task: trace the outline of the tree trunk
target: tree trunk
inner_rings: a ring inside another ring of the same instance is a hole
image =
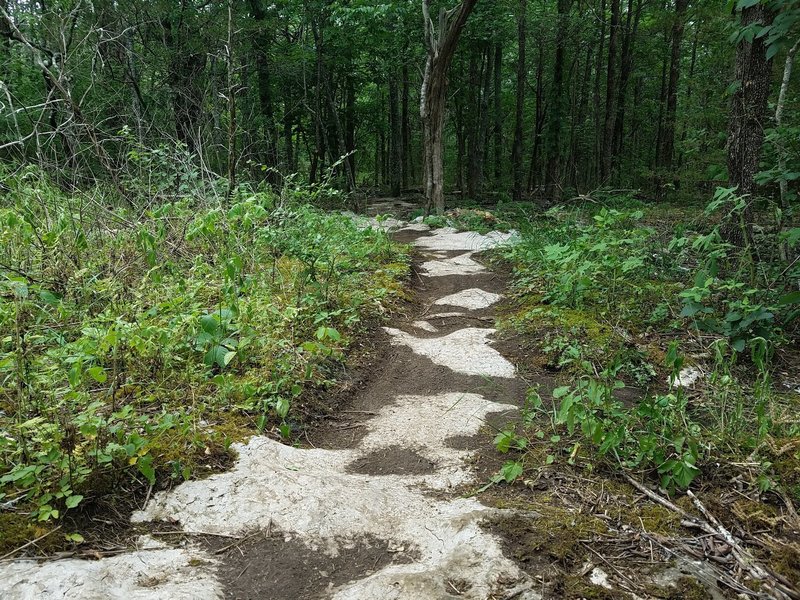
[[[699,28],[695,26],[695,30],[693,38],[690,62],[689,71],[687,80],[686,99],[687,110],[691,111],[691,106],[690,104],[693,92],[693,85],[695,70],[697,59],[697,50],[698,44]],[[684,118],[681,134],[681,142],[683,143],[686,139],[688,127],[687,121]],[[678,169],[683,165],[683,154],[681,151],[678,155]]]
[[[479,129],[477,138],[479,147],[476,153],[474,197],[482,196],[484,189],[485,173],[489,147],[489,101],[491,94],[493,79],[493,54],[490,46],[487,46],[485,53],[485,67],[479,114],[480,118]]]
[[[502,124],[503,120],[502,115],[502,45],[498,41],[495,45],[494,72],[494,90],[493,94],[494,104],[494,125],[493,130],[494,144],[494,181],[498,183],[502,175],[502,155],[503,151],[502,144],[503,135]]]
[[[356,118],[356,100],[355,83],[352,73],[348,72],[345,81],[345,108],[344,139],[345,149],[348,154],[347,158],[350,177],[354,187],[356,180],[356,165],[355,142]]]
[[[793,63],[799,47],[800,47],[800,39],[789,49],[785,61],[782,80],[775,112],[775,120],[776,128],[780,128],[783,121],[783,115],[789,86],[793,69]],[[784,171],[786,170],[787,152],[786,148],[782,145],[778,152],[779,156],[779,171],[781,175],[780,184],[780,203],[782,208],[788,208],[788,203],[787,195],[788,191],[788,182],[783,176]]]
[[[546,153],[548,158],[546,173],[547,194],[556,202],[560,201],[563,185],[561,179],[562,150],[563,144],[561,139],[562,133],[562,121],[566,112],[565,108],[564,79],[564,69],[568,14],[570,9],[571,0],[558,0],[558,21],[556,37],[556,43],[551,100],[551,113],[548,122],[547,143]]]
[[[405,63],[402,68],[401,132],[401,157],[400,161],[401,167],[401,187],[407,190],[409,183],[410,140],[409,107],[409,77],[408,68]]]
[[[685,24],[685,18],[689,0],[675,0],[675,12],[671,37],[671,51],[669,75],[666,96],[666,103],[660,141],[659,162],[657,166],[666,171],[672,168],[674,153],[675,127],[679,78],[680,76],[681,46]]]
[[[731,101],[727,146],[727,165],[730,186],[736,186],[738,195],[749,196],[754,190],[754,177],[758,170],[758,164],[764,138],[764,122],[770,88],[770,80],[772,61],[766,58],[767,46],[763,37],[757,37],[751,42],[741,39],[736,47],[736,60],[735,81],[738,85]],[[741,246],[749,245],[751,238],[751,218],[750,199],[748,198],[740,223],[733,223],[723,233],[728,242]],[[741,24],[743,28],[756,23],[766,26],[770,24],[774,16],[763,4],[759,3],[741,11]]]
[[[522,162],[523,149],[523,138],[525,91],[527,83],[526,48],[527,28],[527,0],[519,0],[517,20],[518,38],[518,55],[516,81],[515,124],[511,159],[512,165],[513,187],[512,194],[514,201],[521,201],[523,196],[524,174]]]
[[[229,121],[228,126],[228,146],[227,150],[228,158],[228,195],[230,196],[235,188],[237,164],[236,131],[237,122],[236,119],[236,92],[234,80],[235,75],[234,66],[233,39],[234,26],[233,15],[233,0],[228,0],[228,19],[226,56],[227,62],[227,85],[228,117]]]
[[[627,93],[630,76],[633,71],[633,52],[642,10],[642,0],[637,0],[635,10],[633,6],[633,0],[628,0],[628,10],[625,35],[623,41],[621,56],[621,68],[617,102],[617,115],[615,123],[614,155],[614,162],[618,164],[618,158],[623,154],[624,146],[624,127]]]
[[[483,67],[483,54],[479,54],[478,48],[474,47],[470,51],[467,103],[467,150],[468,154],[467,167],[467,196],[475,198],[478,193],[480,161],[479,154],[481,154],[482,142],[479,131],[482,118],[481,74]]]
[[[609,29],[609,41],[606,86],[606,97],[603,150],[601,164],[601,180],[605,181],[612,174],[612,165],[614,130],[616,115],[616,104],[618,79],[617,74],[617,49],[619,33],[620,11],[620,0],[611,0],[611,19]]]
[[[444,128],[447,93],[447,76],[459,38],[469,16],[478,0],[465,0],[449,11],[441,9],[439,14],[438,25],[434,25],[430,15],[430,0],[422,0],[427,56],[420,96],[420,114],[423,128],[426,213],[433,207],[439,215],[444,212],[443,132]]]
[[[541,148],[542,134],[544,129],[546,110],[543,91],[544,57],[544,43],[540,40],[538,46],[535,97],[536,104],[535,113],[535,122],[533,130],[533,139],[531,156],[528,174],[528,191],[533,191],[534,187],[540,184],[542,171],[539,161],[539,157]]]
[[[595,135],[594,177],[599,178],[601,171],[603,136],[601,102],[601,91],[602,65],[605,43],[606,17],[606,0],[602,0],[600,14],[601,19],[600,40],[599,47],[596,59],[594,84],[593,91],[593,107],[594,113]]]
[[[785,61],[783,75],[775,112],[775,120],[776,128],[780,134],[780,130],[782,123],[782,118],[793,67],[793,63],[800,44],[799,39],[791,48],[788,52]],[[789,207],[788,192],[788,182],[785,176],[788,153],[784,142],[779,141],[778,156],[778,163],[780,198],[781,216],[778,220],[778,228],[782,230],[783,222],[783,216]],[[782,244],[780,250],[782,259],[786,260],[787,254],[785,244]]]
[[[396,197],[400,196],[401,190],[401,162],[400,158],[401,136],[401,129],[399,109],[399,91],[397,78],[390,74],[389,80],[389,175],[390,193],[392,197]]]
[[[269,50],[272,44],[270,32],[266,28],[266,12],[263,8],[260,0],[250,0],[250,7],[257,29],[253,36],[253,45],[255,57],[261,118],[263,123],[264,149],[264,164],[267,168],[266,178],[269,183],[274,185],[278,184],[280,177],[278,170],[277,141],[277,134],[275,123],[271,75],[269,61]]]

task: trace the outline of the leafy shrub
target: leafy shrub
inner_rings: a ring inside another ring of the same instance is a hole
[[[333,368],[365,319],[381,317],[401,290],[408,259],[382,232],[359,229],[349,218],[242,188],[225,204],[182,197],[153,205],[138,216],[116,208],[101,195],[64,194],[31,169],[5,179],[9,188],[0,209],[0,498],[26,508],[41,521],[58,518],[81,503],[97,477],[110,473],[154,483],[158,477],[190,478],[202,448],[227,446],[233,433],[224,424],[246,414],[261,428],[275,426],[287,437],[297,423],[291,409],[306,387],[325,385],[332,379]],[[292,191],[294,200],[303,198],[298,187]]]

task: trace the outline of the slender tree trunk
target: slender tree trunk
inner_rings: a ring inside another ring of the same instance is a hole
[[[482,119],[481,84],[483,64],[483,56],[477,47],[473,47],[470,52],[467,103],[467,168],[467,195],[472,198],[476,197],[479,192],[479,174],[480,162],[479,155],[483,144],[480,135],[480,126]]]
[[[589,162],[586,156],[579,156],[580,149],[583,144],[580,138],[585,136],[583,132],[584,123],[588,107],[589,93],[588,86],[591,79],[591,73],[593,53],[593,46],[587,44],[586,56],[583,75],[580,85],[579,96],[577,104],[577,113],[574,120],[571,141],[570,161],[573,165],[573,177],[572,184],[577,189],[580,187],[582,182],[580,176],[582,167],[589,167]],[[589,172],[584,168],[584,174]]]
[[[633,0],[628,0],[628,12],[626,22],[626,29],[622,49],[622,63],[617,102],[617,117],[615,123],[614,158],[615,167],[618,163],[618,158],[623,154],[624,142],[626,103],[630,77],[633,70],[633,54],[642,8],[642,0],[636,0],[636,8],[633,7]]]
[[[401,112],[401,157],[400,161],[401,167],[401,187],[406,190],[409,185],[410,138],[409,107],[409,94],[410,92],[408,67],[405,63],[402,68],[402,89]]]
[[[513,183],[512,196],[515,201],[521,201],[523,196],[524,174],[522,160],[524,150],[523,145],[524,111],[527,76],[526,53],[527,29],[527,0],[519,0],[517,19],[518,39],[518,55],[516,79],[515,116],[514,138],[511,158]]]
[[[493,54],[490,46],[487,46],[485,53],[485,64],[483,84],[480,106],[480,122],[478,135],[479,145],[478,151],[476,155],[475,192],[477,196],[481,196],[484,191],[484,184],[486,177],[486,165],[488,161],[489,145],[489,123],[490,119],[489,110],[493,79]]]
[[[443,132],[444,128],[447,93],[447,76],[459,38],[468,18],[475,6],[477,0],[464,0],[451,11],[440,9],[438,25],[434,25],[430,12],[430,0],[422,0],[427,56],[420,96],[420,113],[423,129],[426,213],[433,207],[439,215],[444,212]]]
[[[392,197],[400,197],[401,189],[401,127],[399,109],[399,88],[397,78],[390,74],[389,80],[389,175],[390,193]]]
[[[236,92],[234,80],[235,75],[234,68],[233,37],[234,28],[233,5],[233,0],[228,0],[228,18],[226,58],[227,60],[227,87],[228,115],[228,146],[227,150],[228,156],[228,195],[230,196],[235,188],[236,182],[237,155],[236,140]]]
[[[543,89],[544,59],[544,45],[540,39],[538,46],[536,81],[535,94],[536,107],[535,112],[535,122],[533,130],[533,139],[530,163],[528,174],[528,191],[533,191],[535,187],[540,184],[542,171],[539,159],[542,142],[546,111]]]
[[[609,29],[609,41],[606,86],[606,98],[603,148],[601,166],[601,178],[604,182],[612,173],[613,142],[616,113],[617,86],[618,82],[617,69],[617,49],[619,33],[620,13],[620,0],[611,0],[611,19]]]
[[[601,106],[601,81],[603,69],[602,68],[606,33],[606,0],[601,0],[600,18],[601,18],[600,40],[599,47],[596,59],[594,84],[593,93],[593,102],[595,133],[595,151],[594,159],[595,163],[594,176],[599,179],[601,176],[601,169],[603,141],[603,122]]]
[[[464,116],[464,103],[461,95],[456,95],[455,102],[456,145],[456,171],[455,184],[457,189],[463,198],[465,192],[464,167],[465,163],[466,147]]]
[[[690,103],[693,95],[693,86],[697,55],[699,28],[695,26],[695,30],[693,38],[690,62],[690,66],[687,80],[686,97],[687,110],[691,111],[691,107]],[[685,118],[682,123],[681,142],[683,143],[686,139],[688,127],[687,121]],[[678,152],[678,167],[680,168],[683,164],[683,152]]]
[[[794,60],[800,44],[800,39],[790,49],[787,54],[784,65],[783,75],[775,112],[775,119],[776,129],[780,132],[783,120],[783,114],[792,73]],[[778,168],[780,180],[779,181],[781,215],[778,221],[778,229],[781,230],[783,226],[783,217],[789,207],[788,192],[788,182],[785,176],[787,164],[788,151],[783,141],[779,141],[778,156]],[[780,253],[783,260],[787,260],[787,253],[786,244],[781,244]]]
[[[503,136],[502,91],[502,46],[499,41],[495,45],[494,74],[494,90],[493,94],[494,104],[494,125],[493,130],[494,144],[494,178],[495,182],[499,182],[502,175],[502,157],[503,151],[502,144]]]
[[[800,39],[790,49],[787,54],[784,65],[783,75],[775,112],[775,120],[776,128],[779,130],[783,122],[783,114],[792,73],[794,60],[800,45]],[[780,189],[780,205],[783,210],[788,209],[788,182],[784,176],[786,170],[787,156],[788,152],[784,144],[781,142],[778,152],[778,169],[780,177],[779,185]]]
[[[553,81],[550,102],[551,113],[548,122],[547,145],[546,151],[547,157],[546,181],[547,193],[554,202],[560,201],[563,188],[563,183],[561,179],[562,155],[562,122],[566,113],[564,87],[564,69],[568,14],[570,9],[571,0],[558,0],[558,22],[556,36],[556,47],[553,74]]]
[[[669,75],[666,97],[666,102],[659,155],[659,167],[665,171],[671,170],[674,156],[675,127],[677,106],[678,89],[680,74],[681,50],[688,0],[675,0],[675,11],[671,37],[671,51]]]
[[[349,177],[353,188],[357,180],[355,144],[356,118],[356,94],[354,78],[351,72],[348,72],[345,79],[345,108],[344,139],[345,149],[348,154],[348,159]]]
[[[316,159],[312,161],[312,169],[310,179],[311,183],[316,183],[319,177],[320,181],[324,176],[325,166],[325,157],[327,152],[326,135],[323,119],[324,67],[322,41],[319,36],[316,23],[312,22],[312,31],[314,35],[316,55],[316,62],[314,107],[315,139]]]
[[[261,0],[249,0],[251,13],[257,25],[257,30],[254,34],[253,41],[257,76],[261,118],[263,123],[264,149],[264,163],[267,168],[266,175],[267,181],[274,185],[279,182],[277,147],[277,134],[275,122],[271,74],[269,60],[269,50],[272,44],[271,33],[267,30],[266,17],[266,12],[262,6]]]
[[[661,79],[659,98],[659,106],[657,120],[657,127],[655,139],[655,146],[654,167],[660,164],[660,154],[662,146],[660,142],[663,134],[664,114],[666,101],[667,79],[667,61],[665,57],[662,62]]]

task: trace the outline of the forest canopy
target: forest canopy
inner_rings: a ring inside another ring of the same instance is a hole
[[[351,1],[109,2],[3,0],[0,4],[1,160],[33,162],[55,175],[63,186],[106,180],[128,200],[135,201],[138,175],[156,163],[180,178],[202,178],[208,173],[277,185],[290,174],[313,184],[331,175],[341,189],[369,186],[399,191],[421,187],[424,173],[424,136],[419,107],[426,55],[424,5],[438,28],[438,10],[452,7],[441,2],[355,0]],[[777,187],[795,181],[798,170],[796,87],[779,77],[796,53],[798,7],[795,2],[742,0],[727,7],[709,1],[563,0],[556,2],[504,1],[473,2],[447,76],[448,97],[443,139],[445,187],[473,198],[489,194],[517,199],[536,197],[553,201],[601,187],[642,188],[658,196],[713,191],[715,185],[755,179],[759,185]],[[747,125],[739,143],[728,121],[739,105]],[[173,182],[149,182],[164,189]]]

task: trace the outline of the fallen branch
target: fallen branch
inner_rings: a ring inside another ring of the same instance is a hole
[[[800,593],[784,584],[773,574],[762,567],[750,553],[710,512],[691,491],[687,489],[687,494],[706,520],[702,520],[694,517],[670,501],[649,489],[626,474],[625,475],[626,480],[649,498],[683,517],[682,525],[699,528],[725,542],[732,550],[731,554],[742,569],[751,577],[756,580],[765,582],[778,598],[785,599],[800,600]]]

